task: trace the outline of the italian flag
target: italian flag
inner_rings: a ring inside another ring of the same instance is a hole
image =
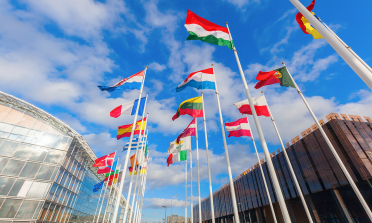
[[[187,159],[187,150],[185,150],[175,153],[171,153],[167,159],[167,160],[168,168],[170,164],[174,164],[174,163],[182,161],[186,161]]]
[[[199,40],[220,46],[228,46],[231,50],[234,46],[230,40],[229,33],[227,28],[215,24],[203,18],[188,10],[186,19],[185,26],[189,34],[186,40]]]

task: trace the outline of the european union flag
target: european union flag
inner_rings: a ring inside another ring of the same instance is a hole
[[[95,185],[94,184],[93,192],[96,192],[100,190],[101,189],[102,189],[104,183],[104,179],[102,182],[98,183]]]

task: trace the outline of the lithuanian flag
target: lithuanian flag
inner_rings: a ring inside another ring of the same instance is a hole
[[[187,114],[195,118],[196,117],[203,117],[203,113],[202,102],[203,99],[202,96],[200,96],[198,97],[192,98],[182,102],[177,110],[177,112],[172,118],[173,121],[179,117],[179,116]]]
[[[303,13],[298,12],[296,16],[296,20],[300,26],[300,27],[305,34],[310,34],[312,35],[314,39],[321,39],[323,38],[319,32],[315,29],[313,27],[310,23],[302,14]],[[315,17],[315,13],[313,12],[312,11],[315,5],[315,0],[313,0],[309,6],[307,8]]]
[[[117,140],[118,140],[124,137],[130,137],[132,129],[133,124],[130,124],[126,125],[120,126],[118,127],[118,131]],[[136,127],[134,133],[134,135],[139,135],[141,129],[142,131],[141,134],[144,134],[144,130],[146,125],[146,118],[143,119],[142,130],[141,127],[141,125],[142,119],[136,122]]]
[[[116,172],[106,173],[105,178],[104,180],[106,181],[110,181],[108,183],[108,186],[112,186],[110,185],[115,184],[117,183],[117,179],[119,174],[119,170],[114,171]]]
[[[295,88],[295,86],[285,66],[277,69],[267,72],[260,71],[257,76],[256,79],[260,81],[255,85],[255,89],[258,89],[264,86],[273,84],[278,83],[282,86]]]

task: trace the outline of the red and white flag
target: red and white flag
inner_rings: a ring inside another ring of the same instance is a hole
[[[252,98],[253,102],[257,115],[258,116],[263,116],[270,117],[270,114],[268,109],[268,105],[266,100],[264,96],[262,96],[258,97]],[[240,102],[234,103],[242,114],[245,114],[252,115],[252,111],[248,101],[248,99],[245,100]]]
[[[95,160],[95,164],[92,165],[92,167],[101,167],[112,166],[113,164],[114,159],[115,155],[116,152],[109,154],[99,158]]]
[[[177,137],[176,142],[177,143],[179,143],[181,139],[182,138],[190,136],[196,136],[196,124],[197,126],[196,122],[195,117],[190,123],[186,129]]]
[[[236,137],[247,136],[251,137],[251,131],[250,127],[248,123],[248,119],[246,118],[242,118],[238,120],[233,122],[227,123],[225,123],[225,128],[229,133],[228,137],[232,136]]]

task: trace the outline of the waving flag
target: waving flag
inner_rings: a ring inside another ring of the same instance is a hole
[[[94,185],[93,192],[96,192],[100,190],[101,189],[102,189],[104,182],[104,180]]]
[[[116,152],[115,152],[113,153],[112,153],[108,155],[103,156],[95,160],[95,164],[92,165],[92,167],[102,167],[111,166],[113,163],[115,155]]]
[[[190,136],[196,136],[196,122],[195,117],[190,123],[186,129],[177,137],[176,142],[179,143],[182,138]]]
[[[188,86],[193,87],[199,89],[215,89],[215,80],[213,70],[213,68],[209,68],[207,69],[191,73],[176,89],[177,92],[179,92],[186,88]]]
[[[139,138],[138,140],[138,137],[137,137],[132,140],[131,149],[132,150],[136,150],[138,146],[140,149],[145,143],[145,136],[143,136],[141,141],[142,142],[138,143]],[[128,150],[129,146],[129,142],[125,144],[123,151],[124,151]]]
[[[255,85],[255,89],[258,89],[264,86],[278,83],[282,86],[295,88],[295,86],[285,66],[272,71],[266,72],[264,72],[260,71],[257,76],[256,79],[260,81]]]
[[[225,123],[225,128],[229,133],[228,137],[235,136],[233,137],[249,136],[250,138],[251,134],[251,130],[250,127],[248,123],[248,119],[246,118],[242,118],[238,120],[233,122],[227,123]]]
[[[118,160],[117,160],[115,161],[114,161],[112,165],[110,165],[103,167],[99,167],[98,171],[97,169],[97,174],[103,174],[113,172],[116,168]]]
[[[167,154],[175,153],[180,151],[187,150],[191,150],[191,137],[190,136],[182,138],[182,141],[179,141],[179,143],[176,142],[177,140],[170,142],[170,145],[167,151]]]
[[[188,10],[186,19],[185,26],[189,34],[186,40],[201,40],[201,41],[213,44],[220,46],[226,46],[232,49],[233,47],[230,41],[228,29],[224,27],[217,25],[203,18]]]
[[[108,173],[106,173],[104,181],[109,181],[108,184],[108,186],[112,186],[110,185],[118,183],[117,182],[118,177],[119,173],[119,170],[115,170],[115,171]]]
[[[171,153],[167,159],[167,160],[168,168],[170,164],[174,164],[174,163],[187,160],[187,150],[183,150],[185,151],[180,151],[175,153]]]
[[[202,96],[198,96],[200,97],[196,97],[186,100],[180,104],[179,109],[178,107],[177,112],[172,118],[173,121],[179,117],[179,116],[187,114],[193,117],[203,117],[202,98]]]
[[[258,97],[252,98],[255,110],[256,110],[257,116],[263,116],[270,117],[270,114],[268,110],[268,106],[266,100],[264,96],[262,96]],[[248,101],[248,99],[245,100],[240,102],[234,103],[234,104],[239,110],[242,114],[247,114],[252,115],[252,111]]]
[[[130,137],[132,129],[133,124],[130,124],[126,125],[120,126],[118,127],[118,131],[117,140],[118,140],[124,137]],[[147,118],[144,118],[143,121],[142,128],[141,130],[141,125],[142,119],[136,122],[136,127],[134,133],[134,135],[139,135],[140,131],[142,131],[141,134],[144,134],[144,130],[146,126],[146,122]]]
[[[125,78],[120,81],[117,83],[111,86],[97,86],[99,87],[101,91],[106,91],[111,92],[115,90],[119,90],[129,89],[131,90],[136,89],[140,90],[143,77],[145,70],[143,70],[133,75],[128,78]]]
[[[135,115],[138,103],[138,99],[131,101],[121,105],[117,107],[110,112],[110,116],[116,118],[117,118],[122,114]],[[138,113],[138,116],[142,116],[143,114],[144,106],[146,101],[146,97],[142,97],[141,100]]]
[[[302,14],[303,13],[298,12],[296,16],[296,20],[298,24],[299,24],[302,31],[306,34],[310,34],[312,35],[314,39],[321,39],[323,38],[321,35],[310,23]],[[315,5],[315,0],[313,0],[309,6],[307,8],[315,17],[315,13],[313,12],[312,11]]]

